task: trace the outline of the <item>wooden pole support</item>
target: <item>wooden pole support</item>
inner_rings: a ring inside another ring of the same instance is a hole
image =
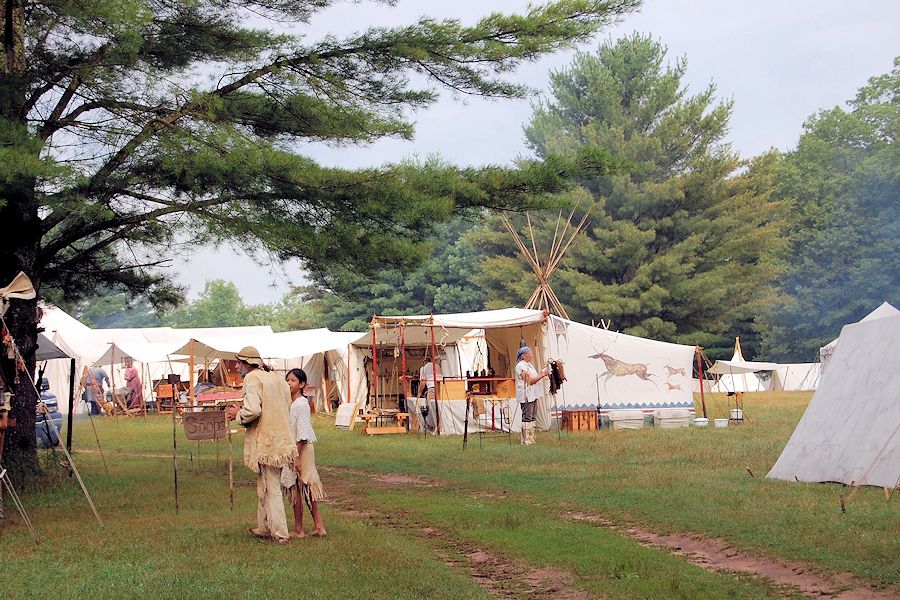
[[[231,429],[230,423],[226,415],[226,426],[228,442],[228,465],[229,487],[229,494],[230,510],[233,511],[234,505],[234,491],[233,468],[233,449]]]
[[[698,376],[700,385],[701,405],[704,418],[708,418],[707,409],[706,410],[704,391],[704,383],[701,358],[702,347],[696,346],[695,350],[697,362]]]
[[[174,485],[175,505],[176,515],[179,511],[178,476],[177,475],[177,450],[176,427],[176,416],[177,412],[173,405],[172,417],[173,461],[173,473]]]

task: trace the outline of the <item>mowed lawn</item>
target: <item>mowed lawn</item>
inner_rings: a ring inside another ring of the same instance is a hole
[[[30,489],[21,494],[43,542],[35,547],[8,500],[0,538],[5,559],[0,578],[1,597],[165,597],[479,598],[491,595],[466,566],[465,553],[473,548],[497,560],[565,579],[568,592],[607,598],[760,598],[792,596],[792,592],[755,577],[703,570],[663,549],[643,547],[618,529],[570,519],[575,512],[660,533],[689,533],[719,539],[754,555],[798,562],[821,574],[851,573],[864,584],[900,593],[900,512],[896,497],[887,502],[881,489],[850,490],[834,484],[800,484],[765,480],[812,394],[807,393],[763,393],[746,397],[747,422],[739,427],[565,434],[540,433],[538,446],[523,448],[502,438],[472,439],[464,452],[461,437],[381,436],[372,438],[332,428],[330,417],[317,416],[317,460],[331,501],[323,510],[329,537],[295,541],[284,547],[252,540],[246,530],[255,520],[254,476],[240,461],[242,435],[235,436],[235,502],[229,509],[225,444],[205,443],[200,450],[185,438],[178,424],[180,512],[174,513],[171,419],[94,419],[110,472],[106,476],[89,420],[78,419],[74,431],[76,461],[107,525],[101,531],[75,484],[50,477],[42,489]],[[722,398],[709,399],[710,417],[725,415],[727,408]],[[839,494],[849,497],[846,514],[840,511]]]

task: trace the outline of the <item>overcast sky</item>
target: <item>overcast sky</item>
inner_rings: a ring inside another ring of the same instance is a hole
[[[787,151],[795,145],[805,119],[820,109],[842,105],[872,76],[890,71],[894,56],[900,55],[900,3],[896,0],[846,2],[834,0],[757,0],[752,3],[716,0],[645,0],[644,7],[581,48],[592,51],[603,41],[636,32],[650,33],[669,48],[669,61],[685,56],[688,64],[685,82],[694,93],[715,82],[718,98],[735,100],[728,139],[741,156],[751,157],[773,147]],[[326,165],[353,168],[399,161],[405,157],[437,154],[458,165],[509,164],[518,157],[529,155],[523,142],[522,125],[530,118],[531,100],[501,101],[453,98],[448,94],[428,110],[415,115],[416,133],[413,141],[386,140],[368,146],[336,149],[314,144],[299,150]],[[527,0],[457,0],[450,2],[399,0],[395,7],[347,2],[316,16],[308,27],[311,40],[327,34],[342,36],[372,27],[409,24],[422,15],[471,23],[490,12],[522,12],[528,4]],[[302,274],[296,264],[258,266],[230,248],[201,249],[189,259],[176,258],[171,272],[179,282],[190,287],[190,296],[195,298],[207,279],[235,280],[246,303],[278,301],[292,283],[302,283]],[[522,67],[513,78],[539,90],[547,90],[548,72],[567,66],[574,52],[565,52]]]

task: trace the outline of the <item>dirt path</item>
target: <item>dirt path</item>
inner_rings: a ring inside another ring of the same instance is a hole
[[[850,574],[842,573],[826,576],[814,572],[801,563],[765,558],[735,549],[723,540],[696,535],[680,534],[662,535],[626,523],[616,522],[601,515],[582,512],[564,512],[561,517],[610,529],[632,538],[641,545],[663,549],[707,570],[744,573],[771,580],[777,584],[798,590],[806,597],[839,600],[900,600],[900,593],[869,588]],[[537,597],[530,595],[523,596],[519,588],[510,594],[505,587],[511,580],[528,581],[532,578],[545,581],[553,579],[562,582],[558,589],[551,591],[546,588],[526,587],[536,594],[552,593],[554,597],[565,598],[591,597],[565,583],[571,581],[571,576],[563,572],[542,572],[534,567],[497,559],[487,552],[455,539],[448,534],[420,524],[413,524],[414,528],[434,534],[459,555],[464,557],[460,564],[455,563],[453,558],[447,558],[448,564],[465,567],[481,586],[497,597]],[[358,469],[326,467],[322,469],[336,476],[334,480],[353,498],[353,486],[341,473],[369,479],[365,485],[375,485],[389,489],[401,486],[437,487],[441,483],[424,477],[393,474],[380,474]],[[490,499],[501,495],[478,492],[475,497]],[[378,518],[396,521],[388,516],[378,514]],[[453,487],[449,482],[444,487]]]
[[[565,600],[590,600],[594,596],[574,586],[570,573],[551,568],[540,567],[486,550],[471,542],[459,539],[450,532],[415,520],[406,511],[396,510],[389,513],[380,511],[365,500],[365,490],[374,487],[393,490],[400,486],[432,487],[436,482],[413,476],[366,473],[357,469],[340,469],[325,467],[319,469],[328,474],[328,503],[353,518],[372,521],[417,537],[435,549],[445,564],[466,571],[479,586],[495,598],[508,599],[551,598]],[[368,475],[368,480],[353,481],[345,475]]]
[[[617,523],[600,515],[577,512],[569,512],[562,515],[567,518],[615,530],[625,534],[644,546],[666,549],[674,555],[684,557],[688,562],[709,570],[746,573],[770,579],[780,585],[786,585],[800,590],[805,596],[815,598],[832,598],[836,600],[897,600],[900,595],[887,591],[874,590],[863,585],[850,574],[843,573],[827,578],[811,571],[800,563],[775,560],[756,556],[733,548],[724,540],[693,535],[679,534],[662,535],[630,525]]]

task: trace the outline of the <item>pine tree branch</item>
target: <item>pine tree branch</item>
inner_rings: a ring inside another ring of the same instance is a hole
[[[61,71],[33,93],[21,108],[20,114],[24,119],[35,106],[42,96],[64,80],[67,74],[75,72],[63,95],[41,129],[41,132],[61,116],[72,96],[83,81],[82,70],[94,68],[101,64],[111,46],[111,42],[102,45],[82,60],[71,61],[66,70]],[[46,135],[41,138],[46,140]]]
[[[218,196],[204,201],[182,203],[178,202],[168,203],[164,207],[148,212],[126,215],[121,215],[116,218],[94,221],[84,227],[73,227],[66,229],[59,237],[47,244],[42,246],[40,254],[42,262],[46,263],[48,258],[53,256],[75,242],[108,229],[113,229],[129,225],[134,226],[168,215],[181,212],[189,212],[202,209],[236,199],[236,198]]]

